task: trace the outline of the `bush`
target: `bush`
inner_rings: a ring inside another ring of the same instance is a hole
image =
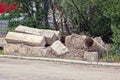
[[[4,53],[2,49],[0,49],[0,55],[4,54]]]
[[[36,20],[32,18],[28,18],[20,22],[20,25],[22,25],[31,27],[41,29],[51,29],[50,26],[46,26],[41,24],[39,25],[38,25]]]
[[[14,31],[15,28],[19,25],[27,26],[40,29],[51,29],[50,26],[46,26],[41,24],[38,25],[37,20],[35,18],[31,17],[25,16],[25,19],[21,21],[14,21],[13,22],[14,18],[18,18],[22,16],[20,16],[20,11],[18,10],[19,11],[10,12],[9,15],[5,15],[5,14],[0,15],[0,19],[9,20],[10,22],[8,26],[8,31]]]
[[[120,62],[120,24],[119,26],[113,25],[112,26],[113,34],[111,38],[113,42],[111,45],[110,51],[109,51],[108,55],[104,55],[102,59],[103,61],[116,62]]]
[[[22,21],[11,21],[8,26],[8,31],[14,31],[17,26],[20,25],[27,26],[40,29],[52,29],[48,26],[45,26],[41,24],[42,25],[37,25],[36,20],[35,20],[31,18],[28,18]]]
[[[10,22],[8,26],[8,31],[14,31],[16,27],[20,24],[20,21],[12,21],[14,22]]]
[[[113,44],[111,44],[111,53],[114,54],[119,55],[120,57],[120,25],[116,26],[114,25],[113,24],[112,29],[114,32],[112,36]]]
[[[101,60],[102,61],[104,61],[107,62],[105,61],[110,62],[120,62],[120,56],[119,56],[115,54],[109,54],[108,56],[104,56]]]

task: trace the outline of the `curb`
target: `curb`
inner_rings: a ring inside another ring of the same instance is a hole
[[[120,67],[120,63],[114,63],[100,62],[91,62],[79,60],[63,59],[54,58],[50,58],[36,57],[27,57],[21,56],[7,55],[0,55],[0,58],[9,58],[20,59],[31,60],[35,60],[48,61],[60,62],[67,63],[80,64],[93,65],[103,66],[107,66]]]

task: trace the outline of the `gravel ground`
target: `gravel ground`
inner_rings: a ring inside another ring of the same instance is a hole
[[[120,80],[120,67],[119,67],[97,66],[76,64],[72,64],[56,62],[39,61],[35,60],[26,60],[16,59],[0,58],[0,80]]]

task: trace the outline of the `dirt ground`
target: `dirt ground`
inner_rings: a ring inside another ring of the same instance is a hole
[[[72,64],[56,62],[39,61],[35,60],[26,60],[16,59],[0,58],[0,80],[120,80],[120,67],[116,67],[100,66],[84,65],[80,64]]]

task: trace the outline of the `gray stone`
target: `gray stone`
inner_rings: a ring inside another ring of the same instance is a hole
[[[85,51],[84,55],[84,59],[85,59],[89,61],[98,61],[98,52],[91,52]]]
[[[94,52],[98,52],[101,57],[102,55],[102,54],[106,53],[106,51],[104,47],[105,46],[103,46],[97,41],[92,38],[86,38],[85,41],[85,46],[88,51]]]
[[[75,34],[73,34],[71,35],[66,37],[65,42],[65,46],[69,49],[70,53],[74,56],[79,57],[83,58],[85,46],[84,43],[84,41],[87,36]],[[78,56],[76,56],[76,55],[77,55]]]
[[[84,41],[86,37],[87,36],[82,35],[74,34],[71,35],[66,37],[65,41],[65,45],[69,48],[76,49],[83,49],[84,47]]]
[[[102,39],[101,37],[95,37],[94,40],[98,42],[101,46],[104,46],[105,44]]]
[[[8,32],[8,34],[7,34],[5,39],[7,42],[8,43],[14,43],[19,44],[17,43],[29,45],[32,46],[45,46],[46,42],[44,37],[42,36],[33,35],[29,34],[20,33],[12,32]]]
[[[45,48],[47,47],[41,47],[29,46],[22,44],[6,44],[4,47],[4,54],[12,55],[25,56],[30,56],[43,57],[55,57],[52,53],[52,49],[49,47]]]
[[[40,29],[32,28],[25,26],[20,25],[14,30],[17,32],[26,33],[40,36],[44,36],[46,39],[47,44],[50,45],[55,41],[58,40],[60,40],[61,36],[60,32],[58,31],[50,30]]]
[[[65,46],[64,45],[63,43],[62,43],[58,40],[56,41],[49,47],[53,48],[51,49],[54,50],[57,55],[59,55],[59,56],[69,52],[68,48]]]

